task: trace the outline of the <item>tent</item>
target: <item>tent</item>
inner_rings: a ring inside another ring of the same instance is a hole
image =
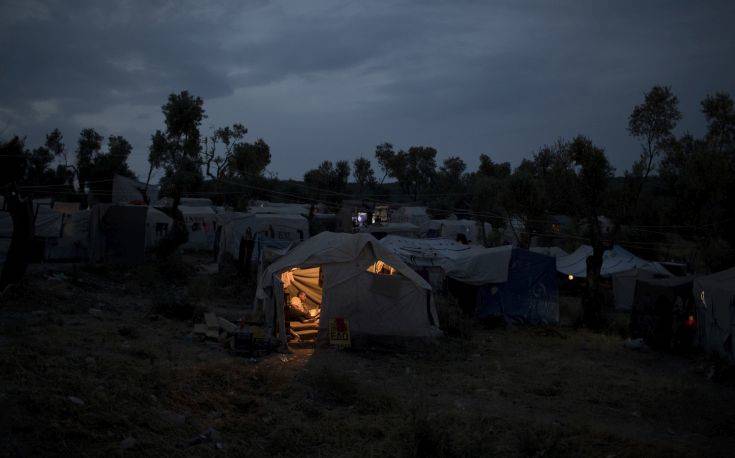
[[[147,206],[145,245],[146,249],[152,249],[156,247],[160,241],[162,239],[166,236],[173,222],[172,218],[162,211],[155,208],[156,207]]]
[[[555,246],[551,246],[547,247],[532,247],[528,249],[535,253],[543,254],[549,256],[556,258],[560,258],[569,255],[569,253],[559,247]]]
[[[63,214],[61,236],[57,238],[47,239],[44,259],[50,261],[76,261],[87,260],[89,257],[90,213],[92,212],[88,209],[84,209],[71,214]]]
[[[428,238],[446,238],[456,240],[461,233],[469,243],[482,244],[480,227],[476,221],[472,220],[461,220],[454,218],[455,219],[429,220],[421,226],[421,236]],[[492,227],[489,223],[485,223],[485,231],[486,235],[490,235],[492,231]]]
[[[263,201],[254,201],[248,208],[248,213],[259,214],[276,214],[295,215],[308,216],[310,211],[310,205],[306,204],[279,203]]]
[[[426,207],[414,206],[405,206],[397,209],[391,216],[390,221],[393,223],[409,223],[420,227],[430,220]]]
[[[217,214],[212,206],[196,206],[180,205],[178,208],[182,214],[189,233],[189,238],[188,242],[184,244],[182,248],[190,250],[211,250],[214,248]]]
[[[634,302],[636,285],[638,280],[648,280],[663,276],[645,269],[633,269],[616,273],[612,275],[615,310],[631,310]]]
[[[419,227],[414,224],[408,223],[397,223],[393,222],[393,223],[371,225],[366,227],[363,231],[372,234],[375,238],[380,239],[388,235],[396,235],[408,237],[418,237],[419,233]]]
[[[255,242],[253,256],[256,261],[260,253],[266,245],[275,248],[284,248],[289,246],[293,243],[299,243],[309,237],[309,224],[307,219],[300,215],[286,214],[258,214],[235,212],[229,212],[219,215],[218,220],[221,227],[218,243],[218,260],[222,261],[225,253],[237,259],[239,255],[241,238],[249,232]]]
[[[714,274],[697,278],[693,283],[693,294],[695,299],[697,320],[697,337],[698,345],[707,351],[717,353],[727,358],[731,361],[735,361],[735,267]]]
[[[189,207],[214,207],[213,203],[210,199],[206,198],[194,198],[184,197],[180,199],[179,205]],[[165,207],[169,208],[173,206],[173,199],[170,197],[165,197],[157,201],[155,205],[157,207]]]
[[[155,202],[158,200],[159,186],[147,184],[134,179],[115,174],[113,178],[111,202],[123,204],[132,203]]]
[[[618,245],[614,245],[611,249],[605,251],[603,257],[603,263],[601,271],[601,276],[609,276],[616,273],[627,271],[633,269],[638,269],[647,270],[659,274],[667,276],[671,275],[665,268],[656,262],[649,261],[639,258],[622,247]],[[575,277],[586,278],[587,274],[587,258],[592,255],[593,251],[592,247],[588,245],[583,245],[567,256],[559,257],[556,261],[557,271],[564,275],[572,275]]]
[[[324,340],[331,318],[347,318],[354,344],[365,338],[430,338],[440,334],[437,325],[438,321],[429,284],[403,262],[400,258],[380,244],[372,235],[361,233],[355,234],[323,232],[298,245],[266,268],[259,279],[256,297],[263,308],[269,328],[286,344],[284,305],[288,295],[302,291],[306,292],[309,299],[321,312],[319,323],[319,340]]]
[[[664,349],[691,345],[694,332],[692,325],[688,323],[688,318],[694,311],[694,306],[692,294],[692,286],[695,276],[685,277],[653,278],[637,278],[635,285],[634,298],[631,311],[630,328],[632,337],[642,337],[653,347]]]
[[[145,259],[146,227],[145,223],[148,211],[146,206],[132,205],[99,204],[92,207],[90,215],[90,261],[95,263],[99,262],[130,265],[142,263]]]
[[[412,239],[390,236],[380,242],[405,262],[421,272],[438,265],[450,281],[448,287],[453,294],[458,297],[463,308],[474,311],[480,317],[501,316],[507,321],[534,323],[557,323],[559,318],[557,284],[553,258],[510,246],[487,248],[463,244],[447,239]]]

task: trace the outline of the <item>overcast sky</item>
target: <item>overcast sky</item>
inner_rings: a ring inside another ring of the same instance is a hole
[[[271,146],[273,159],[269,169],[281,178],[298,177],[323,160],[353,159],[362,154],[372,159],[375,145],[386,140],[401,148],[426,144],[439,149],[439,159],[459,154],[473,169],[481,152],[516,165],[543,144],[583,133],[605,149],[620,174],[640,152],[626,130],[629,113],[653,84],[670,85],[679,97],[684,117],[679,130],[700,134],[704,128],[698,102],[714,91],[735,92],[735,2],[729,1],[413,1],[157,1],[76,1],[0,0],[0,133],[25,135],[30,146],[37,146],[49,130],[59,126],[72,150],[80,129],[91,126],[104,135],[121,134],[133,143],[132,168],[145,177],[150,134],[164,125],[160,108],[169,93],[186,89],[204,99],[207,116],[202,130],[242,121],[249,129],[250,141],[262,136]]]

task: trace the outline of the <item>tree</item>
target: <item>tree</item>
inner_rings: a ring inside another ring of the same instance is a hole
[[[516,234],[521,246],[529,248],[531,233],[542,231],[545,213],[548,206],[541,180],[535,177],[525,169],[519,168],[508,178],[506,190],[502,197],[503,206],[509,220],[514,216],[521,217],[525,230],[524,234]]]
[[[102,147],[103,137],[92,128],[82,129],[77,143],[76,156],[76,173],[80,191],[84,192],[87,182],[91,179],[93,162],[100,151]]]
[[[387,175],[396,179],[403,192],[410,195],[414,201],[418,201],[420,195],[434,180],[436,176],[436,160],[437,150],[431,147],[419,146],[412,146],[408,150],[395,152],[391,144],[385,143],[376,148],[376,158],[385,174],[383,181]]]
[[[603,238],[600,222],[600,210],[605,202],[609,182],[613,175],[613,170],[606,157],[603,149],[595,146],[590,140],[583,136],[577,136],[569,145],[569,154],[577,169],[577,187],[580,197],[579,215],[586,218],[589,229],[589,236],[593,250],[592,254],[587,260],[587,290],[582,302],[583,309],[582,322],[593,328],[599,328],[604,322],[603,310],[604,298],[600,285],[601,271],[604,251]]]
[[[487,177],[498,178],[500,179],[509,177],[511,173],[511,166],[509,162],[497,163],[493,162],[489,156],[485,154],[480,154],[480,164],[478,168],[478,173]]]
[[[467,167],[465,162],[461,158],[454,156],[450,156],[444,160],[436,175],[433,197],[429,199],[430,203],[430,212],[432,217],[440,219],[448,217],[451,213],[457,213],[457,210],[467,210],[467,204],[466,198],[468,186],[468,178],[465,172]]]
[[[233,167],[233,157],[236,146],[240,145],[248,131],[243,124],[237,123],[230,126],[216,129],[211,137],[205,137],[202,152],[202,156],[206,175],[212,179],[217,180],[222,179]],[[218,144],[222,144],[223,150],[219,149]]]
[[[158,131],[152,136],[152,142],[149,151],[149,161],[152,169],[162,168],[165,172],[161,182],[163,191],[172,197],[173,203],[170,211],[175,223],[167,238],[160,246],[160,252],[164,257],[174,252],[176,248],[188,240],[188,235],[182,214],[178,209],[181,198],[184,193],[196,190],[204,182],[200,166],[201,162],[200,154],[202,146],[199,128],[205,116],[202,98],[191,95],[188,91],[183,91],[178,94],[170,94],[167,103],[162,106],[166,128],[164,132]]]
[[[375,157],[384,175],[380,181],[381,185],[385,180],[395,169],[399,168],[397,164],[395,164],[396,158],[396,153],[393,148],[392,144],[386,142],[376,146],[375,153]]]
[[[360,157],[353,161],[353,175],[355,182],[357,185],[357,192],[360,197],[363,197],[367,189],[373,188],[377,183],[370,161],[366,158]]]
[[[705,141],[719,153],[729,153],[731,156],[735,151],[735,112],[733,100],[728,93],[718,92],[714,96],[709,95],[701,102],[702,110],[708,125]]]
[[[231,171],[242,178],[253,177],[261,177],[271,161],[271,154],[269,145],[264,140],[259,138],[253,143],[237,143],[233,149],[233,158],[231,164]]]
[[[307,171],[304,176],[304,182],[309,188],[309,193],[315,201],[324,200],[336,206],[342,201],[350,174],[350,167],[348,161],[339,161],[335,164],[328,160],[322,162],[317,168]]]
[[[27,158],[24,176],[24,183],[35,186],[44,185],[59,184],[56,175],[50,168],[54,160],[54,156],[48,148],[42,146],[37,148],[30,152],[26,152]]]
[[[71,186],[73,181],[74,175],[73,171],[70,167],[66,150],[65,145],[63,142],[63,136],[59,129],[54,129],[52,132],[46,135],[45,147],[53,154],[56,159],[63,159],[63,165],[59,165],[56,172],[58,179],[63,183]]]
[[[0,189],[3,193],[6,211],[10,214],[13,226],[11,241],[0,275],[0,293],[4,292],[6,287],[21,280],[26,271],[29,260],[35,227],[32,202],[30,198],[21,195],[18,180],[22,178],[27,165],[27,155],[24,149],[24,141],[16,136],[9,141],[0,143]]]
[[[672,92],[670,87],[654,86],[645,96],[644,103],[635,106],[629,118],[628,129],[631,135],[641,142],[642,151],[640,157],[633,165],[630,172],[626,172],[626,196],[624,200],[627,204],[623,209],[622,219],[635,218],[638,210],[638,204],[645,182],[656,167],[656,161],[660,153],[662,145],[672,138],[672,131],[681,118],[681,114],[678,108],[678,99]]]

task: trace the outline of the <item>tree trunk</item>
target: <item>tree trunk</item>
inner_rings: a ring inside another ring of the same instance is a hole
[[[585,294],[582,300],[582,324],[592,329],[599,329],[603,327],[605,323],[604,310],[604,295],[600,286],[601,271],[605,249],[602,242],[601,231],[598,218],[596,216],[591,223],[591,240],[593,251],[592,255],[588,257],[586,261],[587,271],[587,286]]]
[[[188,242],[189,236],[185,221],[183,215],[179,209],[181,195],[177,187],[173,193],[173,202],[170,215],[173,220],[171,229],[164,238],[160,241],[158,249],[158,256],[161,258],[166,258],[172,255],[182,245]]]
[[[13,225],[13,232],[6,259],[0,274],[0,294],[9,285],[19,282],[25,274],[29,261],[35,229],[32,201],[30,198],[21,199],[16,190],[13,189],[5,194],[5,200],[8,212],[10,213]]]

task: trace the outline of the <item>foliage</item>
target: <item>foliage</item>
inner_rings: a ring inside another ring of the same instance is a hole
[[[317,168],[307,171],[304,176],[304,182],[308,187],[308,191],[314,200],[322,200],[334,204],[340,203],[346,190],[349,177],[351,172],[349,163],[346,161],[339,161],[335,164],[327,160],[321,163]]]
[[[377,183],[371,163],[367,158],[359,157],[354,160],[353,165],[353,177],[357,186],[357,194],[362,197],[369,189],[373,189]]]

